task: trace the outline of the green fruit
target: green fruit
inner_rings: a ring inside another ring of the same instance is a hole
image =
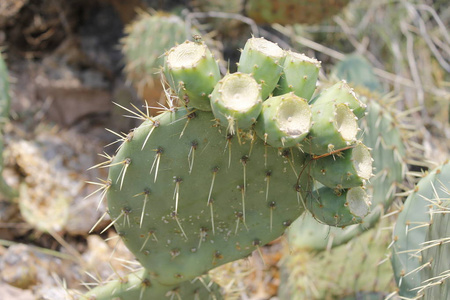
[[[369,197],[362,187],[354,187],[343,191],[339,191],[326,187],[321,187],[306,198],[306,207],[313,217],[320,222],[331,226],[340,227],[344,227],[349,225],[361,223],[363,218],[369,213],[370,205]]]
[[[306,100],[291,93],[283,95],[269,98],[263,103],[263,107],[257,123],[255,129],[258,136],[271,146],[283,148],[296,146],[306,137],[312,124],[311,110]]]
[[[281,95],[291,92],[300,97],[309,100],[313,94],[315,90],[321,63],[314,58],[310,58],[303,54],[296,53],[291,51],[286,51],[286,58],[283,65],[283,72],[278,83],[278,85],[274,91],[274,95]]]
[[[372,175],[372,158],[370,154],[370,150],[362,143],[358,143],[350,149],[340,152],[334,155],[330,155],[322,158],[314,160],[311,169],[311,175],[318,181],[329,188],[341,190],[342,189],[365,185]]]
[[[250,38],[246,43],[239,60],[238,67],[239,72],[252,74],[256,81],[261,84],[262,90],[262,99],[266,99],[272,93],[280,78],[282,71],[282,67],[285,57],[285,51],[278,46],[278,45],[263,38]]]
[[[356,117],[347,104],[341,103],[321,103],[312,105],[312,126],[309,135],[302,143],[302,150],[315,156],[331,153],[347,148],[357,141],[356,137],[359,130]]]
[[[193,42],[187,41],[174,47],[167,52],[165,56],[165,75],[172,89],[187,106],[207,111],[211,110],[209,95],[213,90],[220,77],[219,67],[217,62],[204,42]]]
[[[236,129],[248,130],[256,121],[262,109],[261,88],[252,76],[244,73],[235,73],[227,75],[218,82],[210,96],[212,110],[215,117],[221,124],[227,128],[227,133],[234,135],[238,130]]]
[[[344,80],[337,83],[321,92],[318,96],[314,98],[312,102],[315,105],[328,105],[332,103],[343,103],[347,105],[352,111],[358,119],[363,117],[365,114],[366,104],[360,101],[352,88]]]

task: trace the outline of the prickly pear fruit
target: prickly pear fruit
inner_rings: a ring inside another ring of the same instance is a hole
[[[227,127],[227,133],[234,135],[238,129],[247,130],[255,123],[262,109],[261,87],[251,75],[243,73],[235,73],[227,75],[217,83],[213,91],[210,96],[212,110],[215,117],[223,126]]]
[[[312,126],[308,137],[303,141],[302,150],[313,155],[321,155],[342,149],[348,147],[357,141],[356,137],[359,130],[356,117],[346,103],[331,103],[327,103],[313,104],[312,109]]]
[[[246,43],[239,60],[238,67],[239,72],[252,74],[253,76],[262,87],[262,98],[265,99],[272,93],[280,78],[285,57],[285,51],[278,46],[278,45],[263,38],[250,38]]]
[[[409,134],[401,127],[401,123],[393,106],[395,102],[389,98],[370,93],[366,96],[368,87],[360,86],[367,83],[369,87],[380,85],[372,70],[372,66],[362,57],[355,59],[351,56],[348,63],[345,59],[335,73],[336,76],[350,80],[362,79],[356,74],[372,74],[371,80],[357,81],[351,83],[358,85],[357,90],[360,97],[367,105],[367,115],[358,121],[361,128],[361,137],[365,145],[371,148],[371,154],[373,158],[373,169],[374,175],[366,185],[366,190],[372,203],[369,215],[364,218],[362,224],[348,226],[344,230],[331,226],[318,224],[313,218],[303,217],[295,221],[291,226],[291,230],[295,230],[297,235],[301,235],[303,239],[297,239],[296,243],[305,248],[314,249],[318,251],[343,244],[376,225],[378,221],[394,200],[397,187],[403,180],[406,168],[405,158],[410,156],[406,138]],[[350,78],[348,74],[354,74]]]
[[[370,154],[370,150],[362,143],[359,143],[351,148],[333,155],[330,155],[313,161],[311,168],[311,175],[318,181],[329,188],[341,190],[342,189],[365,185],[372,175],[372,158]]]
[[[271,146],[284,148],[296,146],[305,138],[311,128],[312,122],[311,110],[306,100],[297,96],[291,92],[287,94],[268,98],[263,104],[262,112],[259,117],[255,129],[258,136]]]
[[[363,117],[365,114],[366,104],[365,104],[359,100],[354,91],[346,82],[345,80],[337,83],[321,92],[319,95],[312,100],[315,105],[323,104],[336,103],[343,103],[347,105],[352,111],[358,119]]]
[[[220,79],[219,65],[204,42],[193,42],[187,41],[174,47],[167,52],[165,56],[165,75],[174,92],[183,100],[185,105],[202,110],[211,110],[209,95],[213,90],[215,85]]]
[[[283,66],[283,72],[277,86],[274,91],[274,95],[280,95],[292,92],[302,98],[309,100],[313,94],[316,88],[316,84],[321,64],[318,60],[309,57],[303,54],[296,53],[291,51],[287,51],[285,60]]]
[[[340,191],[326,187],[321,187],[308,196],[306,200],[306,207],[316,220],[328,225],[338,227],[343,227],[354,224],[361,223],[363,218],[369,213],[370,205],[369,198],[364,189],[360,187],[355,187],[345,190]]]

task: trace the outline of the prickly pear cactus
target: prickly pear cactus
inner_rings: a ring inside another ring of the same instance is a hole
[[[266,24],[269,23],[278,23],[283,25],[299,23],[312,24],[316,24],[340,12],[349,2],[349,0],[318,0],[314,1],[300,0],[272,0],[266,1],[250,0],[247,2],[246,11],[247,15],[258,23]]]
[[[186,25],[182,19],[178,16],[160,12],[152,14],[141,11],[136,20],[126,27],[125,31],[126,35],[122,40],[122,50],[124,54],[126,62],[125,71],[128,79],[138,91],[139,96],[148,101],[152,101],[152,99],[159,99],[163,90],[160,81],[160,69],[163,64],[164,60],[162,53],[169,49],[175,44],[184,42],[186,38]]]
[[[450,293],[450,264],[449,260],[450,246],[448,242],[450,235],[450,224],[448,216],[450,212],[450,164],[448,161],[432,171],[421,179],[406,200],[397,220],[394,231],[394,237],[391,260],[397,284],[399,288],[399,295],[405,299],[446,299]]]
[[[1,175],[3,171],[3,164],[4,132],[4,126],[9,120],[10,105],[11,101],[9,86],[9,77],[7,67],[0,51],[0,192],[5,198],[11,199],[18,196],[18,192],[9,186]]]
[[[126,135],[119,135],[122,142],[116,155],[100,166],[110,166],[109,176],[100,189],[107,198],[112,223],[128,248],[132,251],[152,279],[162,285],[173,286],[193,279],[224,263],[248,256],[253,251],[280,236],[289,225],[304,212],[313,174],[304,170],[315,161],[331,156],[342,157],[343,161],[328,169],[334,175],[342,165],[348,165],[349,175],[339,176],[343,182],[333,182],[330,191],[310,201],[333,199],[341,194],[359,194],[357,201],[368,204],[365,189],[365,178],[355,170],[361,165],[371,170],[371,159],[355,137],[358,130],[354,108],[335,99],[333,94],[324,97],[316,107],[293,93],[271,97],[282,70],[278,64],[285,55],[284,50],[269,41],[252,38],[249,42],[248,54],[245,49],[239,64],[243,69],[220,80],[217,74],[217,64],[202,41],[186,42],[171,49],[166,54],[164,71],[174,95],[178,95],[179,101],[170,101],[166,111],[154,118],[140,111],[131,113],[143,120],[143,124]],[[346,196],[341,205],[325,204],[315,209],[316,214],[326,217],[321,221],[337,227],[360,222],[369,211],[353,204],[355,196]],[[324,152],[304,151],[305,147],[321,148]],[[338,149],[338,142],[343,140],[346,149]],[[352,163],[344,159],[347,155],[353,158]],[[322,121],[321,116],[336,119]],[[363,180],[346,180],[358,176]],[[249,96],[247,87],[254,90]],[[260,95],[265,88],[267,96]],[[324,128],[323,137],[320,132],[319,128]],[[344,219],[346,224],[335,222]],[[349,192],[350,187],[359,192]],[[316,120],[316,128],[310,120]],[[301,145],[307,139],[308,145]]]

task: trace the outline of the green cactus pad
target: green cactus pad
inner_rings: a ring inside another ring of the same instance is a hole
[[[342,103],[334,103],[330,104],[312,104],[312,117],[313,123],[308,136],[302,143],[302,150],[313,155],[321,155],[345,148],[355,143],[357,134],[359,130],[356,117],[348,106]]]
[[[373,160],[370,154],[370,150],[362,143],[359,143],[350,149],[341,152],[334,155],[330,155],[322,158],[314,160],[311,170],[311,175],[318,181],[324,185],[333,189],[340,189],[366,185],[366,183],[372,175],[372,162]]]
[[[112,162],[109,175],[110,184],[107,194],[110,214],[117,231],[122,237],[126,245],[134,254],[143,266],[152,272],[161,284],[173,284],[194,278],[217,266],[246,256],[256,249],[280,236],[286,227],[304,211],[300,199],[305,196],[295,189],[299,168],[304,162],[304,155],[296,149],[279,152],[253,136],[248,139],[224,136],[214,124],[212,113],[199,111],[192,113],[181,109],[171,112],[165,112],[153,120],[146,121],[127,138]],[[300,177],[300,183],[307,179],[307,175]]]
[[[263,38],[251,38],[246,43],[239,60],[238,67],[239,72],[252,74],[253,76],[262,87],[262,99],[266,99],[273,91],[279,80],[282,72],[282,67],[285,57],[285,51],[278,46],[278,45]]]
[[[220,78],[219,65],[204,42],[193,42],[187,41],[172,48],[166,53],[165,62],[165,75],[171,87],[185,103],[188,106],[207,111],[211,110],[209,99],[209,95]]]
[[[370,203],[369,198],[364,189],[360,187],[356,187],[343,191],[339,191],[326,187],[322,187],[312,193],[306,200],[306,208],[310,211],[314,218],[323,223],[332,226],[339,227],[343,227],[354,224],[361,223],[363,218],[369,213]]]
[[[365,114],[366,106],[364,103],[359,100],[354,91],[346,82],[343,80],[337,83],[321,92],[318,96],[313,99],[313,103],[317,105],[324,104],[326,105],[332,103],[346,103],[358,119],[362,118]]]
[[[221,124],[227,128],[227,133],[234,135],[237,128],[244,130],[249,129],[256,121],[262,109],[261,88],[260,86],[251,75],[243,73],[236,73],[227,75],[217,83],[210,97],[212,110],[215,117]]]
[[[312,124],[312,117],[311,110],[305,99],[299,97],[292,93],[268,98],[263,104],[263,108],[255,127],[258,136],[271,146],[276,147],[291,147],[296,145],[306,137]]]
[[[399,291],[399,296],[407,298],[414,298],[422,296],[424,291],[434,296],[426,299],[445,299],[448,295],[449,282],[448,245],[443,245],[442,241],[449,238],[449,228],[448,215],[450,203],[450,163],[447,162],[431,172],[419,181],[412,194],[409,195],[405,202],[394,229],[394,240],[391,261]],[[446,220],[440,220],[439,214],[443,215]],[[437,285],[429,285],[435,281]],[[426,240],[430,237],[434,240]],[[448,252],[440,252],[446,250]]]
[[[274,91],[274,95],[280,95],[291,92],[302,98],[309,100],[313,94],[316,88],[316,83],[318,78],[318,74],[322,64],[318,60],[309,57],[303,54],[296,53],[291,51],[286,51],[286,58],[283,65],[283,72],[277,86]]]
[[[198,278],[193,281],[187,281],[174,285],[163,285],[152,279],[152,274],[144,269],[137,271],[129,274],[119,279],[111,281],[104,285],[99,286],[93,289],[84,295],[82,299],[91,300],[109,300],[113,299],[128,300],[150,300],[173,299],[203,299],[218,300],[222,298],[218,285],[213,283],[207,278]]]

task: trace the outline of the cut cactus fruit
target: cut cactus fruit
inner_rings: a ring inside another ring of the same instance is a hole
[[[211,110],[209,99],[209,95],[220,78],[219,66],[207,46],[202,42],[193,42],[187,41],[173,48],[166,54],[165,65],[165,75],[174,91],[184,103],[187,106],[207,111]]]

